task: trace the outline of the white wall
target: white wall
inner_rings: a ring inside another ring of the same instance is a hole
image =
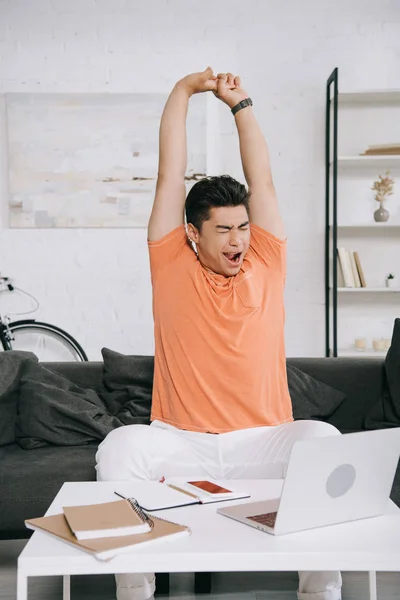
[[[286,332],[288,355],[322,356],[324,351],[324,233],[324,137],[325,81],[335,66],[339,67],[340,89],[400,87],[400,3],[395,0],[306,0],[302,2],[255,0],[158,0],[0,0],[0,92],[103,92],[168,91],[179,77],[210,64],[218,71],[225,70],[241,73],[244,85],[253,99],[256,112],[270,146],[275,181],[288,231],[287,327]],[[144,354],[153,352],[151,298],[145,230],[8,230],[6,181],[0,180],[0,272],[13,276],[17,285],[38,297],[42,306],[36,316],[67,329],[83,344],[91,359],[99,359],[102,345],[122,352]],[[223,171],[241,178],[238,149],[229,111],[221,105],[222,157]],[[0,126],[2,154],[0,158],[4,167],[4,110]],[[6,307],[2,297],[0,310]]]

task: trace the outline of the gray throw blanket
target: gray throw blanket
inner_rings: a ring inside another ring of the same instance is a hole
[[[93,389],[84,389],[62,376],[47,369],[39,363],[37,357],[30,353],[13,351],[0,353],[0,446],[16,442],[24,449],[31,449],[50,444],[61,446],[80,445],[103,439],[112,430],[125,424],[135,423],[135,415],[126,410],[123,420],[109,413],[101,397]]]

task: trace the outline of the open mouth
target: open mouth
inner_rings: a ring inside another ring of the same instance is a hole
[[[240,252],[238,253],[224,253],[224,255],[228,262],[232,265],[237,265],[240,261],[241,255],[242,253]]]

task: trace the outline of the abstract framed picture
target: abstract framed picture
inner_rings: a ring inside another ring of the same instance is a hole
[[[158,138],[160,121],[167,95],[159,93],[101,94],[72,94],[21,93],[6,95],[9,208],[9,226],[13,228],[97,228],[146,227],[153,203],[158,166]],[[187,188],[210,172],[210,157],[206,155],[214,149],[215,126],[211,127],[208,119],[210,102],[202,93],[191,98],[187,120],[188,163],[186,177]]]

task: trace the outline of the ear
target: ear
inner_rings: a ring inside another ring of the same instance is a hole
[[[193,224],[189,223],[188,222],[187,227],[188,236],[190,240],[191,241],[197,244],[199,239],[199,233],[197,229]]]

